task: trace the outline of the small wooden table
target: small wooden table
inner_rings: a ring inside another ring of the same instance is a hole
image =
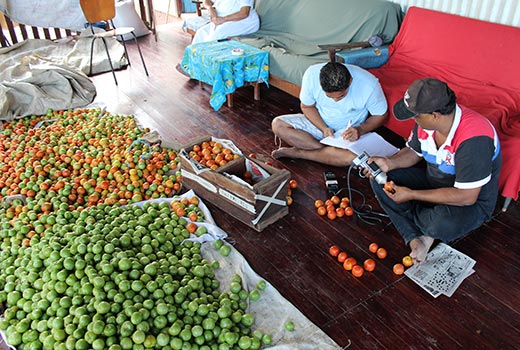
[[[254,86],[254,99],[259,101],[260,97],[259,83],[267,83],[269,75],[269,57],[267,52],[261,50],[246,44],[232,40],[227,40],[223,41],[215,41],[190,45],[185,50],[183,59],[181,63],[181,68],[193,78],[207,84],[213,87],[210,99],[210,104],[216,111],[227,101],[228,107],[232,107],[233,103],[232,94],[238,88],[249,84]],[[243,54],[239,55],[233,54],[233,50],[243,50]]]

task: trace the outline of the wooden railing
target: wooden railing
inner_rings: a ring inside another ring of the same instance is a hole
[[[45,28],[33,26],[27,24],[17,23],[2,13],[0,11],[0,47],[7,47],[27,39],[40,39],[55,40],[65,38],[79,33],[71,30],[59,28]],[[142,20],[145,24],[153,33],[156,37],[155,17],[152,0],[138,0],[136,7]]]
[[[73,31],[59,28],[45,28],[30,26],[25,24],[17,23],[13,21],[2,13],[0,13],[0,25],[1,29],[0,34],[0,47],[6,47],[30,38],[37,39],[55,40],[67,37],[77,33]]]

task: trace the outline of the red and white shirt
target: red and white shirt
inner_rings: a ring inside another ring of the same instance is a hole
[[[435,131],[423,129],[417,125],[413,129],[406,145],[426,160],[428,180],[433,187],[453,187],[461,189],[471,189],[485,186],[493,179],[493,183],[497,183],[501,162],[500,143],[496,132],[489,120],[476,112],[457,104],[453,124],[445,142],[438,148],[434,140]],[[481,188],[481,196],[485,197],[490,194],[486,193],[487,189]]]

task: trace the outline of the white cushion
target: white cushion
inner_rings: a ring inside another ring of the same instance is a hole
[[[150,34],[150,31],[145,25],[137,13],[135,7],[133,0],[125,0],[121,1],[116,1],[116,15],[113,20],[115,27],[133,27],[135,35],[138,37]],[[133,38],[132,34],[123,35],[124,40],[128,40]]]

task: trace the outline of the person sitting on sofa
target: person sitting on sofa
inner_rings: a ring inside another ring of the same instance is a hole
[[[388,176],[392,188],[380,185],[372,178],[371,185],[377,199],[406,243],[412,248],[410,255],[416,264],[423,261],[435,240],[450,242],[465,236],[491,218],[498,197],[498,181],[501,164],[501,151],[496,131],[488,119],[477,113],[456,103],[456,95],[445,82],[430,77],[412,83],[401,100],[396,103],[393,108],[395,117],[400,120],[414,118],[416,123],[409,137],[406,147],[390,158],[372,157],[368,162],[374,161]],[[425,167],[415,167],[423,158],[426,163]]]
[[[296,114],[277,116],[272,122],[272,129],[275,135],[292,147],[281,147],[271,153],[275,159],[284,157],[305,159],[336,166],[348,166],[356,156],[352,151],[322,144],[320,140],[329,136],[340,136],[349,141],[355,141],[362,135],[383,125],[387,117],[387,102],[378,80],[372,74],[357,66],[333,62],[311,65],[305,72],[302,81],[300,96],[302,114]]]
[[[197,30],[192,42],[192,44],[228,38],[228,37],[249,34],[258,31],[260,23],[258,15],[253,6],[253,0],[213,0],[204,0],[204,7],[208,9],[210,16],[210,22]]]

